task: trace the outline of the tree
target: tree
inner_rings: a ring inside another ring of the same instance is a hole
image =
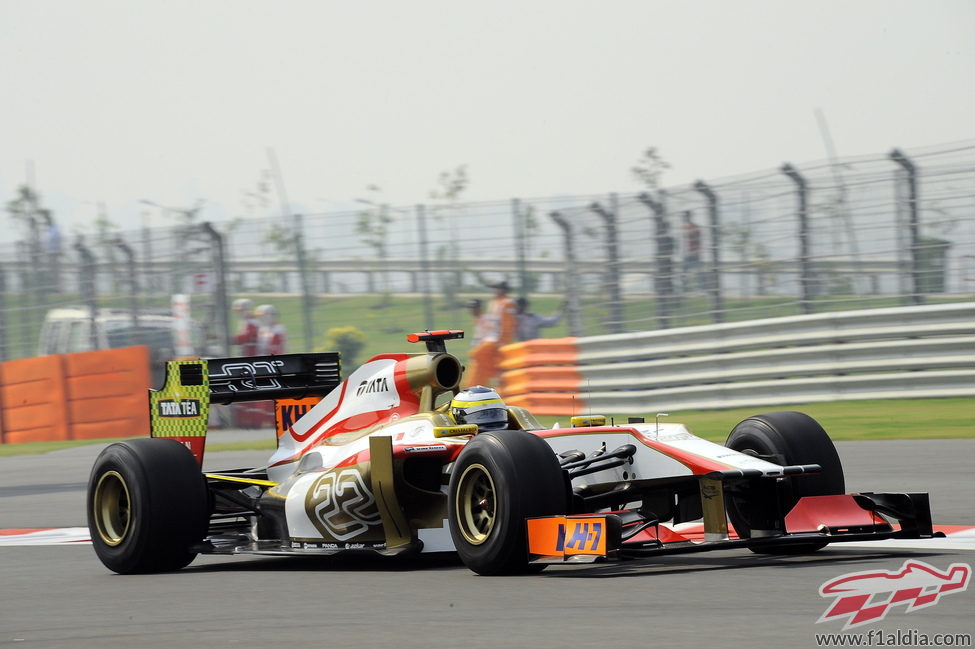
[[[448,262],[453,270],[441,275],[441,285],[447,308],[451,310],[455,309],[460,305],[456,295],[461,287],[463,270],[458,255],[459,229],[458,222],[460,207],[460,199],[469,182],[466,165],[459,165],[454,170],[441,172],[437,180],[438,188],[431,191],[430,197],[442,203],[434,209],[434,219],[441,222],[446,221],[451,244],[438,246],[437,258]]]
[[[634,178],[644,185],[648,191],[658,191],[661,187],[661,180],[665,171],[672,167],[661,155],[656,147],[648,147],[644,152],[642,156],[631,169]]]
[[[117,255],[116,242],[120,237],[120,226],[109,218],[106,207],[104,202],[98,201],[97,206],[97,216],[94,222],[96,244],[100,250],[100,255],[106,260],[108,272],[114,293],[119,293],[123,274],[118,272],[117,267],[118,260]]]
[[[382,296],[378,307],[383,308],[389,304],[391,297],[389,278],[387,267],[389,226],[394,220],[387,204],[370,199],[373,209],[365,209],[359,212],[357,221],[356,230],[360,237],[362,242],[374,250],[381,266]],[[366,187],[368,193],[377,198],[382,190],[376,185],[372,184]]]
[[[40,204],[40,196],[28,185],[20,185],[17,190],[17,197],[7,202],[6,209],[12,218],[27,230],[27,243],[32,265],[36,266],[40,251],[40,239],[38,218],[42,210]]]
[[[359,354],[366,344],[366,335],[355,326],[331,327],[326,333],[323,346],[315,351],[335,351],[339,352],[342,364],[347,368],[354,368]]]

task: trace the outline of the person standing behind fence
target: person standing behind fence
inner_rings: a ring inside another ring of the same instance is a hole
[[[499,348],[514,341],[517,327],[516,305],[508,296],[509,288],[507,282],[503,281],[494,285],[495,297],[489,304],[486,312],[477,320],[476,325],[482,325],[483,334],[480,341],[471,351],[471,366],[467,372],[466,385],[490,385],[496,378],[499,373],[499,365],[501,358]]]
[[[272,305],[267,304],[256,307],[256,315],[259,322],[258,339],[258,355],[276,355],[285,353],[287,346],[287,335],[285,326],[279,322],[279,316],[277,308]]]
[[[258,354],[258,346],[259,324],[258,320],[254,313],[253,304],[250,299],[240,298],[233,302],[232,309],[240,320],[237,333],[232,337],[232,343],[240,347],[240,356],[254,356]]]
[[[470,344],[472,348],[477,346],[484,338],[489,328],[488,317],[484,314],[482,300],[478,299],[472,299],[467,304],[471,315],[474,320],[474,326],[472,335],[470,338]]]
[[[700,251],[701,247],[701,229],[693,222],[691,210],[683,212],[682,236],[684,248],[683,255],[684,291],[690,290],[692,286],[699,289],[699,271],[701,263]]]
[[[519,342],[528,340],[532,340],[541,337],[539,329],[556,326],[561,321],[565,307],[564,302],[559,308],[557,312],[551,316],[546,317],[532,312],[526,311],[529,303],[526,297],[519,297],[515,300],[517,316],[517,331],[516,338]]]

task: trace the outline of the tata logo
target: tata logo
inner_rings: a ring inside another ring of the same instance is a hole
[[[845,620],[843,630],[883,620],[892,607],[903,605],[905,614],[937,604],[943,596],[966,591],[971,577],[971,565],[959,563],[951,564],[944,572],[922,561],[906,560],[899,570],[891,571],[876,570],[845,574],[823,583],[818,591],[823,598],[837,598],[816,623]]]
[[[568,520],[566,526],[559,525],[559,534],[556,544],[556,549],[561,552],[565,550],[594,551],[598,550],[603,531],[603,524],[599,522],[575,522]]]
[[[356,396],[360,396],[364,394],[384,392],[389,391],[388,380],[386,377],[380,377],[370,380],[362,381],[359,385],[356,392]]]
[[[178,401],[170,400],[158,402],[158,415],[161,417],[177,417],[181,418],[198,416],[200,413],[200,401],[192,399]]]

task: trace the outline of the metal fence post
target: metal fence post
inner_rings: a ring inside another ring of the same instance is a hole
[[[306,251],[304,245],[304,230],[303,215],[294,213],[294,241],[299,269],[299,276],[302,292],[302,308],[305,351],[311,351],[314,346],[314,335],[312,318],[313,304],[313,298],[310,286],[310,279]]]
[[[693,188],[704,196],[708,204],[711,258],[711,267],[707,275],[707,290],[711,293],[712,309],[712,322],[717,323],[724,322],[724,311],[721,291],[720,260],[720,229],[717,197],[710,187],[703,181],[697,181]]]
[[[659,314],[657,320],[661,328],[669,328],[671,323],[670,318],[674,308],[673,264],[674,239],[669,233],[669,224],[667,220],[663,203],[653,198],[647,193],[642,193],[637,198],[652,211],[654,224],[653,235],[655,246],[655,270],[653,283],[657,301]]]
[[[134,329],[139,327],[139,291],[136,270],[136,266],[134,253],[131,247],[121,238],[116,238],[111,242],[122,251],[126,258],[126,264],[128,276],[129,296],[132,326]]]
[[[31,299],[32,293],[30,288],[31,282],[30,270],[29,245],[26,241],[16,241],[17,282],[19,286],[19,303],[16,309],[18,313],[18,323],[19,333],[16,340],[20,343],[32,328],[31,319],[32,308]]]
[[[6,321],[7,305],[6,280],[6,269],[0,264],[0,362],[8,360],[7,319]]]
[[[420,275],[423,296],[424,314],[424,327],[428,330],[433,327],[433,309],[430,285],[430,270],[425,205],[417,204],[415,209],[418,231],[421,270]]]
[[[529,291],[529,278],[527,270],[527,245],[526,236],[525,219],[521,211],[520,199],[515,198],[511,200],[511,205],[513,220],[513,227],[515,238],[515,250],[516,254],[517,270],[519,278],[519,288],[518,292],[520,296],[527,299]]]
[[[780,170],[795,183],[797,188],[798,208],[797,214],[799,226],[798,238],[799,242],[800,290],[800,310],[805,314],[813,313],[814,281],[811,269],[810,237],[808,219],[808,189],[806,181],[790,163],[784,163]]]
[[[98,340],[96,327],[98,306],[97,301],[96,274],[95,258],[79,236],[74,247],[79,253],[81,264],[81,270],[79,278],[81,293],[90,313],[90,333],[89,331],[91,349],[98,349]]]
[[[153,292],[159,284],[155,280],[155,275],[150,267],[152,255],[151,231],[149,225],[149,218],[147,209],[143,206],[141,236],[142,250],[142,262],[143,286],[147,293]]]
[[[903,168],[906,173],[908,193],[908,201],[909,219],[908,223],[910,251],[911,255],[910,266],[910,273],[912,280],[912,291],[910,297],[913,304],[924,304],[923,283],[921,275],[919,199],[917,176],[917,169],[913,162],[899,150],[895,148],[889,153],[889,158]]]
[[[611,333],[622,333],[624,317],[620,283],[620,266],[617,221],[617,200],[615,194],[610,194],[611,210],[606,210],[597,202],[592,203],[588,209],[602,218],[606,227],[606,246],[607,264],[605,276],[605,285],[610,303],[610,314],[609,329]]]
[[[226,269],[224,255],[223,237],[213,226],[210,222],[205,222],[201,224],[202,231],[210,237],[211,243],[211,257],[215,275],[214,297],[215,301],[214,307],[216,316],[217,334],[220,351],[223,355],[230,355],[230,336],[226,278]]]
[[[563,235],[565,262],[565,269],[569,334],[578,337],[582,335],[582,329],[578,290],[576,279],[576,264],[574,248],[574,234],[572,226],[559,212],[553,211],[549,215],[563,231]]]

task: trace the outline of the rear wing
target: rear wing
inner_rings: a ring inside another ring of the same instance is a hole
[[[339,353],[337,352],[173,361],[167,362],[165,383],[161,390],[149,390],[151,437],[173,438],[187,446],[202,465],[203,453],[211,403],[226,404],[239,402],[323,397],[342,383]]]
[[[211,359],[206,362],[211,402],[225,404],[247,401],[268,400],[285,398],[298,399],[310,396],[324,397],[341,383],[339,354],[335,352],[322,353],[296,354],[250,357]]]

